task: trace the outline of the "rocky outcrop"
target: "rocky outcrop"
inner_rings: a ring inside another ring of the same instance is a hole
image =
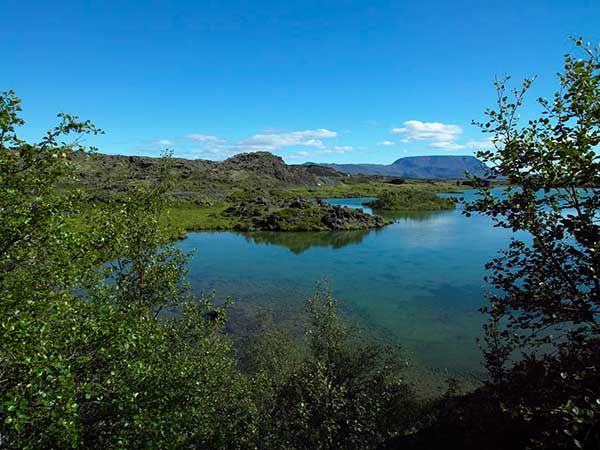
[[[339,206],[332,206],[329,212],[322,216],[321,222],[330,230],[344,230],[356,227],[356,229],[369,228],[378,228],[383,227],[385,223],[382,217],[378,215],[371,216],[361,211],[363,210],[347,208]]]
[[[180,192],[198,192],[212,197],[215,192],[222,192],[235,186],[279,188],[316,186],[335,183],[344,176],[332,169],[323,169],[315,170],[314,168],[287,164],[279,157],[267,152],[256,152],[239,154],[223,161],[193,160],[174,158],[170,161],[170,174],[174,184],[173,191]],[[89,191],[112,189],[118,180],[155,180],[160,171],[161,159],[148,157],[98,154],[91,155],[80,153],[75,158],[79,183]]]
[[[253,198],[237,202],[226,210],[225,214],[234,216],[240,220],[236,229],[246,231],[260,230],[277,231],[322,231],[355,230],[384,227],[385,222],[382,217],[369,215],[360,210],[330,205],[297,197],[290,199],[278,197],[272,197],[267,194],[260,194]]]

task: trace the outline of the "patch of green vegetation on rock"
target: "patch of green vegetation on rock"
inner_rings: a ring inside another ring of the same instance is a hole
[[[439,192],[448,192],[456,188],[453,184],[442,182],[412,181],[399,185],[374,180],[364,181],[361,176],[360,182],[347,184],[346,182],[331,186],[317,186],[313,188],[271,189],[250,188],[230,191],[220,199],[187,192],[171,194],[174,199],[169,208],[169,214],[165,221],[183,234],[186,231],[220,230],[257,231],[312,231],[357,230],[379,228],[393,220],[386,218],[382,219],[377,216],[371,216],[360,211],[326,204],[314,199],[328,198],[378,197],[377,204],[393,199],[397,207],[391,208],[368,205],[383,212],[393,210],[418,211],[450,209],[455,206],[451,200],[441,199],[435,195]],[[348,177],[356,182],[359,177]]]
[[[280,195],[272,193],[256,193],[245,192],[232,195],[228,198],[236,202],[223,213],[239,223],[234,227],[238,230],[247,231],[265,230],[270,231],[317,231],[340,230],[354,230],[383,227],[386,223],[380,216],[369,215],[359,210],[330,205],[300,197],[289,198],[289,195]]]
[[[443,192],[445,193],[460,189],[453,183],[445,181],[415,180],[407,181],[401,184],[395,184],[370,177],[362,177],[355,176],[347,177],[344,181],[334,185],[312,187],[308,188],[295,188],[284,190],[277,190],[281,195],[296,196],[300,196],[306,198],[347,198],[370,197],[378,197],[386,192],[427,192],[435,194]]]

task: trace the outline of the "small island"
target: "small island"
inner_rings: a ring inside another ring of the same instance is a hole
[[[257,195],[250,194],[246,199],[240,200],[225,210],[223,214],[236,219],[235,229],[242,231],[254,231],[258,230],[275,231],[324,231],[357,230],[383,227],[386,223],[381,216],[366,214],[362,210],[342,207],[324,203],[318,200],[311,200],[300,197],[295,197],[291,199],[267,193],[261,193]]]

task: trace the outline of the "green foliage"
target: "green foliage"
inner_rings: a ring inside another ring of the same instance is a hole
[[[506,80],[497,82],[498,108],[487,111],[488,121],[479,125],[494,136],[495,150],[480,152],[478,156],[495,168],[490,177],[505,176],[516,186],[506,188],[501,196],[493,195],[489,189],[482,189],[480,198],[466,207],[467,214],[477,212],[490,216],[497,226],[521,232],[511,239],[509,247],[487,265],[489,283],[495,288],[490,297],[490,321],[486,328],[486,361],[495,387],[501,391],[507,410],[530,424],[529,431],[537,446],[545,448],[569,447],[575,444],[588,448],[599,439],[597,408],[590,407],[596,400],[600,383],[600,278],[600,226],[598,222],[600,191],[591,187],[600,186],[600,160],[596,150],[600,140],[600,70],[599,49],[584,46],[581,39],[575,44],[582,48],[587,58],[565,57],[564,72],[559,75],[560,89],[551,100],[540,98],[541,116],[522,125],[519,121],[519,112],[532,80],[525,80],[521,89],[507,93]],[[574,408],[587,414],[564,414]],[[517,351],[524,357],[512,358]]]
[[[21,109],[19,100],[12,91],[0,92],[0,184],[1,188],[0,205],[0,285],[17,284],[27,278],[25,287],[33,292],[37,284],[41,290],[60,281],[56,277],[63,277],[67,273],[72,275],[72,268],[66,267],[72,262],[60,258],[61,252],[72,251],[79,246],[78,242],[64,230],[65,218],[75,210],[74,200],[79,196],[78,191],[63,195],[56,192],[55,185],[58,180],[72,175],[70,161],[74,151],[83,148],[76,142],[67,146],[59,141],[70,134],[95,133],[101,132],[88,122],[80,122],[76,116],[59,114],[60,123],[48,132],[39,143],[27,144],[16,135],[15,128],[25,122],[17,116]]]
[[[80,145],[59,142],[65,134],[99,132],[88,122],[78,122],[76,117],[60,114],[61,122],[38,144],[26,144],[15,135],[15,126],[24,123],[18,118],[19,102],[12,92],[2,93],[0,165],[1,169],[0,228],[2,235],[0,293],[0,432],[3,448],[185,448],[194,447],[227,448],[241,447],[252,440],[255,410],[248,394],[248,385],[236,368],[228,339],[223,335],[224,311],[214,309],[209,301],[198,304],[187,302],[181,320],[155,320],[160,309],[189,299],[182,277],[185,272],[186,255],[166,243],[170,236],[159,226],[167,184],[133,187],[124,197],[97,210],[85,233],[72,232],[66,224],[82,200],[82,193],[56,189],[69,184],[64,180],[72,175],[72,158]],[[115,261],[101,266],[106,259]]]
[[[90,300],[116,303],[122,308],[136,308],[157,317],[163,307],[173,306],[187,297],[188,289],[182,280],[187,272],[186,267],[188,256],[172,244],[172,230],[162,223],[168,201],[166,195],[169,186],[168,179],[169,160],[167,156],[159,170],[162,174],[157,175],[156,180],[151,186],[135,185],[129,188],[118,200],[103,205],[93,215],[95,229],[87,232],[96,244],[96,250],[101,250],[106,259],[115,258],[112,262],[105,264],[95,277],[83,280],[81,286],[88,289]],[[110,280],[109,284],[102,283],[103,280]]]
[[[60,122],[39,144],[29,144],[16,137],[15,128],[21,124],[19,100],[10,92],[0,94],[0,233],[0,438],[3,449],[84,448],[88,449],[204,448],[373,448],[391,436],[408,432],[418,422],[414,413],[418,409],[410,388],[401,380],[400,359],[387,348],[365,342],[340,321],[330,295],[316,296],[307,304],[311,321],[309,344],[300,343],[283,333],[262,332],[251,338],[253,350],[239,359],[225,330],[228,304],[217,309],[211,299],[195,300],[184,280],[188,256],[171,243],[174,237],[168,216],[169,173],[174,161],[167,155],[147,180],[134,180],[117,187],[120,194],[81,208],[89,199],[75,188],[73,158],[80,162],[88,157],[84,147],[59,141],[66,135],[100,132],[90,123],[62,113]]]
[[[261,448],[318,449],[334,449],[376,448],[394,436],[406,434],[422,423],[422,411],[411,388],[403,379],[403,361],[396,348],[373,341],[348,325],[339,317],[335,301],[327,289],[318,289],[307,303],[308,318],[307,341],[301,352],[289,336],[279,330],[263,330],[249,352],[250,367],[259,375],[254,379],[261,380],[261,403],[266,414],[259,428]]]

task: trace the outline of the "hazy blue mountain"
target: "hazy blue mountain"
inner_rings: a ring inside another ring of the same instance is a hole
[[[407,157],[401,158],[389,165],[375,164],[343,164],[321,163],[306,163],[306,165],[318,165],[334,169],[342,173],[353,174],[377,175],[413,178],[448,179],[465,178],[465,171],[472,175],[481,176],[485,174],[486,167],[480,160],[473,156],[423,156]]]

